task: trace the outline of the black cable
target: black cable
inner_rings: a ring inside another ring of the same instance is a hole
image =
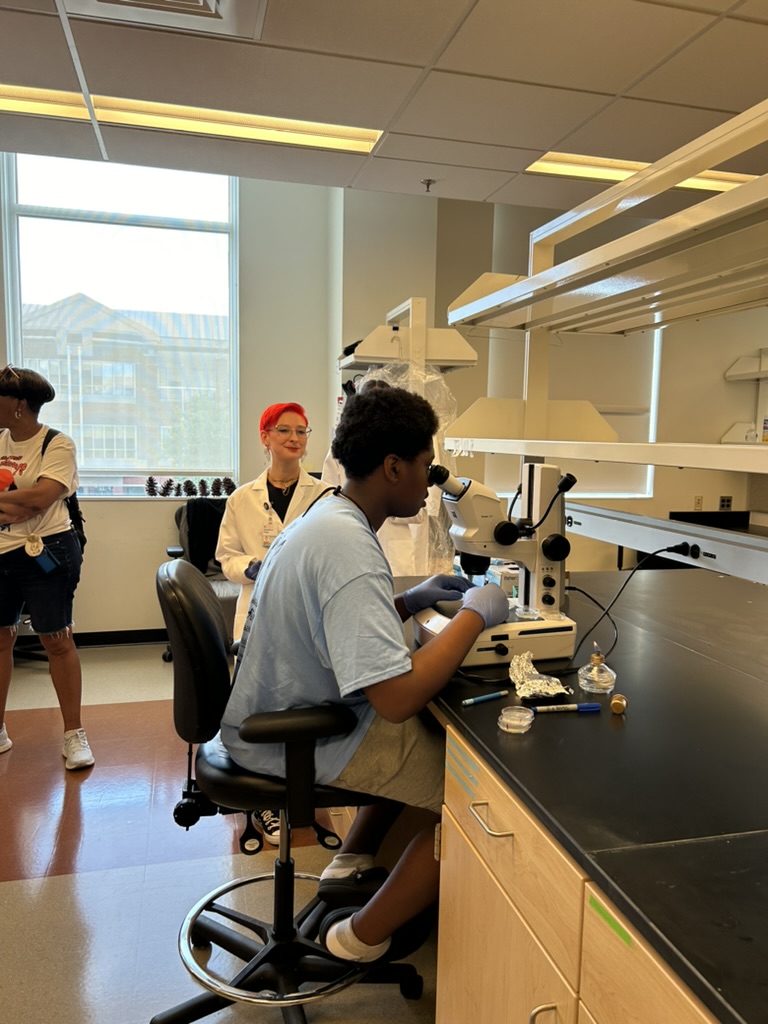
[[[604,609],[603,612],[584,635],[579,642],[573,656],[575,658],[578,651],[584,642],[615,604],[634,575],[643,564],[651,558],[666,552],[673,552],[688,555],[690,548],[686,541],[682,543],[666,547],[652,552],[644,556],[633,568],[613,598]],[[615,646],[615,642],[613,643],[608,654]]]
[[[508,509],[508,515],[507,517],[508,521],[511,521],[512,515],[512,511],[517,500],[520,497],[522,489],[522,484],[518,484],[516,491]]]
[[[564,589],[568,592],[572,591],[580,593],[598,607],[603,613],[590,629],[589,633],[596,627],[597,623],[607,616],[613,627],[614,635],[613,641],[605,655],[606,657],[615,647],[618,641],[619,634],[618,627],[615,621],[609,613],[610,605],[606,608],[590,594],[579,587],[572,586],[568,586]],[[574,660],[584,640],[589,634],[588,632],[578,644],[570,661],[569,665],[573,665]],[[574,671],[578,671],[576,667],[563,670],[562,674],[572,673]]]

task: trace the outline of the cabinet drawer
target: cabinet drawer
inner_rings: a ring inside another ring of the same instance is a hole
[[[576,988],[579,975],[579,955],[583,908],[583,890],[586,876],[523,805],[450,727],[446,739],[446,769],[445,802],[480,855],[571,985]]]
[[[661,1020],[678,1024],[717,1024],[717,1020],[690,991],[593,884],[589,883],[585,888],[584,928],[581,977],[581,998],[598,1024],[658,1024]]]
[[[577,999],[574,992],[478,854],[447,809],[444,814],[441,860],[441,886],[442,900],[439,919],[436,1024],[462,1024],[474,1021],[491,1024],[520,1024],[531,1021],[542,1024],[575,1024]]]

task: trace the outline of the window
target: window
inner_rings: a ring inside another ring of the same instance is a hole
[[[54,158],[7,154],[1,159],[8,349],[8,360],[41,372],[56,388],[56,399],[41,410],[44,421],[72,436],[77,444],[81,494],[111,495],[143,494],[146,477],[183,479],[235,475],[237,452],[236,180],[221,176]]]

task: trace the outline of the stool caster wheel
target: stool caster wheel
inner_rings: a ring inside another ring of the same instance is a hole
[[[424,984],[423,979],[419,974],[415,976],[401,981],[399,986],[401,995],[406,999],[411,1000],[416,1000],[420,999],[423,993]]]
[[[172,662],[173,658],[172,651],[167,650],[162,653],[161,657],[164,662],[168,663]]]

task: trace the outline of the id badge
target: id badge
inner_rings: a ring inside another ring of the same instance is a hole
[[[38,535],[30,534],[25,543],[25,550],[27,554],[34,558],[38,566],[43,572],[48,573],[61,564],[52,552],[44,546],[42,540]]]
[[[271,513],[262,531],[262,542],[265,548],[268,548],[277,536],[279,532],[275,524],[273,515]]]

